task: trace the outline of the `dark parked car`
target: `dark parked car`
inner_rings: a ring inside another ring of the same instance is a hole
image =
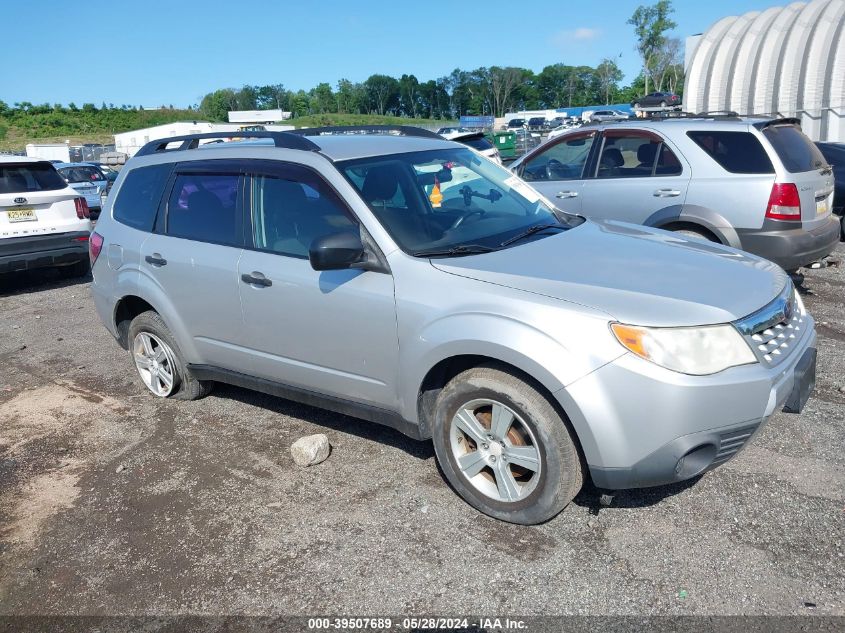
[[[507,129],[511,130],[524,128],[526,125],[525,119],[519,118],[515,118],[508,121],[507,125]]]
[[[543,117],[533,117],[528,120],[527,126],[529,130],[534,131],[541,131],[545,128],[546,119]]]
[[[681,104],[681,97],[673,93],[667,92],[655,92],[636,98],[631,104],[633,108],[646,107],[658,107],[676,106]]]
[[[833,212],[840,217],[840,221],[842,226],[842,238],[845,242],[845,143],[821,142],[816,143],[816,144],[824,157],[833,169],[834,181],[834,191]]]

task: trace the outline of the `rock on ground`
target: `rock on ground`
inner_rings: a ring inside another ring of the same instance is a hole
[[[329,440],[325,434],[317,434],[303,437],[291,444],[291,453],[294,460],[297,465],[306,467],[318,464],[324,461],[328,458],[330,450]]]

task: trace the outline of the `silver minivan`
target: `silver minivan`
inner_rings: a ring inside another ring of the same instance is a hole
[[[519,178],[463,146],[423,130],[391,127],[388,134],[363,134],[353,127],[242,134],[248,141],[199,145],[209,134],[165,139],[146,145],[122,170],[90,242],[94,302],[101,320],[123,348],[145,388],[156,396],[192,400],[207,395],[216,381],[250,388],[387,425],[415,438],[432,441],[443,472],[456,491],[476,509],[506,521],[531,525],[552,518],[571,501],[587,476],[602,490],[660,485],[696,477],[733,457],[777,411],[800,411],[814,388],[816,355],[814,323],[783,270],[768,261],[731,248],[656,229],[613,221],[591,221],[556,208]]]
[[[839,240],[838,220],[832,214],[834,188],[832,170],[816,146],[802,132],[796,119],[746,119],[729,116],[710,118],[695,117],[643,120],[589,126],[557,136],[511,164],[510,168],[561,209],[593,219],[614,219],[666,229],[745,250],[770,260],[791,272],[830,255]]]

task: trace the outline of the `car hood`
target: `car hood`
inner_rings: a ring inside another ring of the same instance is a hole
[[[789,281],[786,272],[771,262],[731,248],[658,230],[620,222],[587,222],[573,229],[495,252],[457,258],[430,260],[435,267],[444,272],[575,303],[605,312],[613,318],[626,323],[651,326],[681,326],[726,323],[747,316],[773,300]]]

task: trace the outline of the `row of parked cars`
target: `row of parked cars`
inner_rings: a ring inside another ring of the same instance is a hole
[[[781,265],[731,246],[727,236],[742,232],[745,248],[759,243],[788,268],[824,255],[833,247],[832,182],[827,165],[793,120],[695,120],[593,127],[548,142],[507,170],[467,147],[418,128],[396,128],[374,139],[355,128],[320,128],[286,132],[247,132],[241,142],[199,145],[209,134],[152,141],[122,169],[95,229],[89,236],[84,203],[47,163],[0,163],[0,241],[19,249],[87,244],[93,271],[92,295],[99,318],[128,356],[143,386],[156,397],[192,400],[206,396],[217,382],[239,385],[383,424],[421,440],[431,440],[443,473],[457,493],[480,512],[521,525],[546,521],[566,507],[588,477],[600,489],[611,490],[659,485],[693,478],[731,459],[777,411],[801,412],[815,384],[816,338],[813,319]],[[663,204],[662,222],[617,219],[648,194]]]

